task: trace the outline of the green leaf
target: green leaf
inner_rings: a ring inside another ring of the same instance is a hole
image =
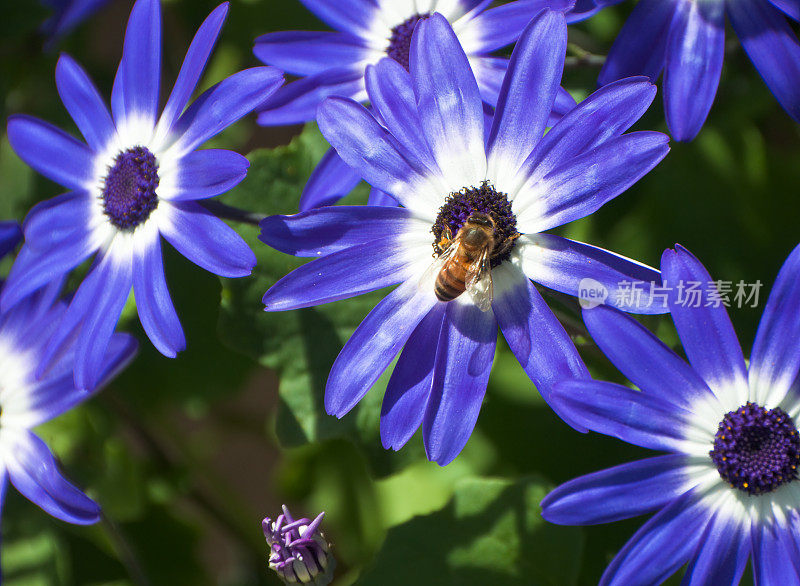
[[[65,565],[60,541],[53,532],[41,526],[36,533],[12,540],[3,544],[3,572],[6,583],[12,586],[16,584],[31,586],[56,586],[63,583]]]
[[[568,585],[576,583],[583,549],[583,538],[580,529],[550,525],[541,518],[539,503],[550,487],[537,478],[529,477],[518,481],[496,478],[468,478],[457,482],[453,500],[447,508],[432,514],[415,518],[390,530],[386,540],[372,567],[357,582],[358,586],[424,584],[463,586],[494,584],[530,586],[548,584]]]
[[[364,317],[384,294],[378,292],[318,307],[289,312],[263,313],[261,299],[268,288],[304,261],[273,250],[258,240],[259,228],[244,225],[239,231],[257,255],[258,262],[251,279],[224,280],[220,324],[220,335],[229,346],[257,360],[264,366],[276,370],[280,378],[280,402],[276,424],[277,435],[284,446],[292,446],[344,435],[356,429],[360,422],[365,433],[377,437],[378,416],[357,417],[360,408],[376,410],[375,402],[379,397],[373,397],[341,422],[326,414],[323,404],[325,382],[331,366],[343,345]],[[270,151],[260,150],[250,154],[251,167],[246,181],[226,198],[226,203],[250,211],[266,214],[290,214],[296,212],[300,194],[311,172],[328,147],[316,128],[310,124],[307,129],[287,146]],[[354,198],[365,197],[362,189]]]

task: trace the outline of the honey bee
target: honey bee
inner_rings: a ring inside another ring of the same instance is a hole
[[[450,238],[449,229],[438,244],[439,248],[443,249],[432,269],[438,271],[435,281],[435,293],[438,299],[444,302],[452,301],[466,291],[481,311],[488,311],[491,307],[493,295],[493,286],[491,272],[491,260],[509,250],[518,234],[499,243],[495,236],[495,222],[491,216],[483,213],[474,212],[464,223],[454,238]]]

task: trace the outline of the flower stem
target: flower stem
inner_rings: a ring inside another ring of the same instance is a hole
[[[565,60],[565,68],[596,67],[602,67],[606,61],[606,57],[602,55],[598,55],[594,54],[573,42],[568,43],[568,55]]]
[[[143,423],[126,403],[112,393],[106,393],[102,394],[102,400],[115,415],[124,423],[127,428],[135,437],[148,454],[149,459],[155,463],[162,471],[171,472],[180,468],[179,464],[170,452],[169,448]],[[247,552],[253,556],[253,560],[260,564],[260,552],[252,546],[259,540],[253,539],[254,533],[240,526],[232,520],[231,516],[225,508],[220,506],[212,500],[193,483],[184,489],[185,498],[225,530],[229,535],[239,546],[242,551]]]
[[[147,577],[141,564],[129,542],[117,524],[103,514],[101,522],[114,546],[121,561],[128,571],[134,583],[138,586],[149,586],[152,584]]]
[[[207,210],[220,218],[242,223],[258,226],[262,220],[266,218],[266,215],[247,211],[212,200],[208,200],[200,202]]]
[[[588,53],[578,56],[569,56],[565,58],[565,68],[570,69],[574,69],[584,67],[602,67],[606,60],[605,56]]]

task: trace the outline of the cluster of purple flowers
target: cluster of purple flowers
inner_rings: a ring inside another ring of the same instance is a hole
[[[136,0],[108,108],[86,72],[66,54],[55,68],[58,91],[85,143],[40,120],[18,114],[7,121],[10,145],[29,165],[67,190],[33,208],[24,222],[24,243],[0,293],[0,496],[8,480],[53,516],[80,524],[98,520],[99,508],[61,477],[47,448],[28,430],[88,397],[132,358],[136,344],[114,328],[132,291],[142,328],[160,353],[174,358],[187,344],[165,280],[160,237],[201,268],[225,277],[249,276],[257,259],[239,235],[202,204],[245,180],[249,162],[236,152],[198,147],[253,110],[263,126],[316,122],[332,147],[309,180],[296,215],[265,218],[260,240],[281,252],[314,259],[272,285],[263,298],[266,311],[286,311],[331,302],[396,285],[355,330],[331,368],[324,397],[327,413],[341,418],[359,402],[399,354],[383,400],[379,428],[384,447],[400,450],[420,427],[428,459],[445,466],[460,454],[476,425],[494,359],[498,328],[538,391],[563,420],[579,431],[595,431],[668,453],[576,479],[556,489],[542,503],[545,519],[562,524],[603,523],[658,510],[608,566],[602,584],[660,583],[688,562],[687,584],[736,583],[750,557],[757,584],[800,584],[800,487],[798,483],[800,395],[793,383],[800,369],[800,336],[800,246],[791,254],[774,285],[747,365],[724,307],[680,303],[669,283],[692,280],[711,290],[715,284],[699,261],[680,246],[664,252],[660,271],[603,249],[550,233],[553,229],[591,214],[648,174],[670,151],[665,133],[630,130],[652,104],[662,69],[666,122],[676,140],[692,140],[705,122],[718,87],[725,49],[725,14],[768,87],[789,115],[800,121],[800,45],[787,19],[800,20],[800,0],[639,0],[599,73],[600,88],[578,104],[561,86],[567,48],[567,26],[621,0],[517,0],[496,6],[481,0],[300,0],[334,32],[276,32],[256,39],[254,54],[267,65],[238,72],[191,100],[229,9],[224,2],[199,28],[160,115],[161,12],[159,0]],[[327,542],[317,533],[321,518],[295,520],[287,510],[276,520],[264,519],[272,566],[286,581],[311,583],[330,572]],[[587,329],[603,352],[639,390],[592,379],[573,342],[543,299],[539,286],[576,297],[587,280],[605,292],[601,306],[583,310]],[[627,314],[670,312],[686,352],[687,363]],[[373,188],[368,206],[331,206],[363,179]],[[93,264],[69,302],[59,299],[64,278],[90,258]],[[99,2],[60,3],[60,31]],[[12,250],[21,235],[11,224],[0,231],[2,253]],[[647,291],[666,290],[667,305],[652,302]],[[625,296],[624,285],[643,291],[634,304]],[[513,44],[510,59],[494,53]],[[283,71],[298,78],[284,86]]]

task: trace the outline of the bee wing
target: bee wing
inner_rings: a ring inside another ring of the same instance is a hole
[[[458,239],[452,241],[439,257],[435,258],[434,260],[425,272],[420,280],[420,287],[423,288],[427,287],[433,284],[438,274],[444,265],[456,252],[459,246]]]
[[[489,250],[485,249],[475,263],[472,264],[466,274],[466,290],[477,306],[484,312],[490,310],[493,297],[493,285]]]

